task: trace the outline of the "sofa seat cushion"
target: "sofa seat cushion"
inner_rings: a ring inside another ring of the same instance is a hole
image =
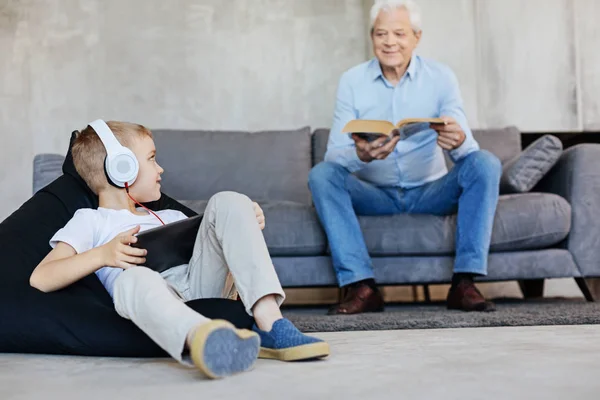
[[[482,281],[492,281],[542,279],[573,277],[577,277],[581,275],[570,252],[565,249],[554,249],[518,251],[514,252],[499,252],[490,254],[488,262],[488,276],[476,278]],[[409,284],[438,284],[451,282],[454,262],[454,255],[444,255],[442,256],[408,256],[374,257],[372,261],[376,281],[382,285]],[[331,256],[317,256],[315,257],[274,257],[273,260],[277,274],[283,287],[337,286],[337,281],[332,264]]]
[[[510,251],[540,249],[554,245],[565,239],[571,229],[571,207],[565,199],[557,195],[542,193],[527,193],[500,196],[492,236],[491,251]],[[359,220],[369,252],[372,256],[427,255],[448,255],[454,253],[455,245],[456,215],[441,217],[432,215],[401,214],[386,216],[360,216]],[[313,207],[289,201],[259,203],[264,211],[266,219],[265,238],[270,254],[274,257],[323,255],[327,253],[327,239]],[[179,201],[198,213],[203,213],[208,201],[196,200]]]
[[[310,206],[290,201],[275,201],[271,202],[259,203],[265,214],[266,224],[263,232],[271,256],[312,256],[325,254],[327,246],[325,233],[322,229],[314,208]],[[208,201],[198,200],[181,200],[181,203],[199,213],[204,212]]]
[[[557,195],[542,193],[524,193],[526,194],[501,195],[495,216],[490,251],[495,252],[540,249],[558,244],[568,235],[571,225],[571,207],[565,199]],[[372,256],[418,255],[436,255],[453,254],[455,249],[456,215],[446,216],[400,214],[391,216],[360,216],[359,220],[369,252]]]

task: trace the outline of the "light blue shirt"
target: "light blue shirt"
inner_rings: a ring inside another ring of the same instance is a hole
[[[442,149],[437,143],[437,133],[430,128],[399,142],[392,153],[384,160],[375,160],[367,164],[358,158],[354,142],[347,133],[342,133],[343,126],[352,119],[365,119],[386,120],[395,123],[405,118],[428,118],[444,116],[453,117],[461,126],[467,138],[461,146],[448,152],[452,161],[457,161],[479,148],[468,125],[456,77],[450,68],[440,63],[414,55],[406,72],[397,85],[393,86],[383,75],[379,62],[375,58],[350,69],[343,74],[339,82],[333,125],[331,129],[325,160],[340,164],[355,174],[361,179],[382,187],[392,187],[413,188],[438,179],[446,174],[447,170]]]

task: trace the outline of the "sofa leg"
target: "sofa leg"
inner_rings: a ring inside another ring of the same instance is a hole
[[[544,279],[533,279],[531,280],[523,280],[519,281],[519,285],[525,299],[538,298],[543,297],[544,289]]]
[[[412,292],[413,302],[418,302],[419,300],[419,296],[418,285],[412,285],[411,288],[412,288]]]
[[[430,294],[429,285],[425,284],[423,286],[424,299],[426,303],[431,303],[431,298]]]
[[[589,302],[594,302],[595,300],[594,296],[591,291],[585,278],[577,277],[579,278],[575,278],[575,280],[579,287],[586,300]]]
[[[595,300],[599,300],[600,298],[600,278],[596,277],[597,278],[585,278],[585,280],[590,291],[592,295]]]

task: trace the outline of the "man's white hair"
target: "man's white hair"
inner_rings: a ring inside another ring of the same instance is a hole
[[[422,24],[421,11],[418,5],[412,0],[376,0],[370,11],[370,20],[371,32],[374,28],[374,24],[380,12],[389,12],[394,9],[400,8],[404,8],[408,11],[413,31],[418,33],[422,28]]]

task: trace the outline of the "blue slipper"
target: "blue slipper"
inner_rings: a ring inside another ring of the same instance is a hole
[[[255,324],[252,329],[260,336],[261,343],[260,347],[259,358],[275,359],[285,361],[294,361],[321,358],[330,355],[329,345],[320,339],[305,335],[298,330],[289,319],[283,318],[275,321],[270,332],[261,331]]]
[[[250,369],[257,360],[260,344],[259,336],[254,332],[244,329],[236,329],[234,325],[224,320],[211,320],[198,328],[194,334],[191,345],[190,354],[193,362],[204,374],[211,378],[220,378]]]

